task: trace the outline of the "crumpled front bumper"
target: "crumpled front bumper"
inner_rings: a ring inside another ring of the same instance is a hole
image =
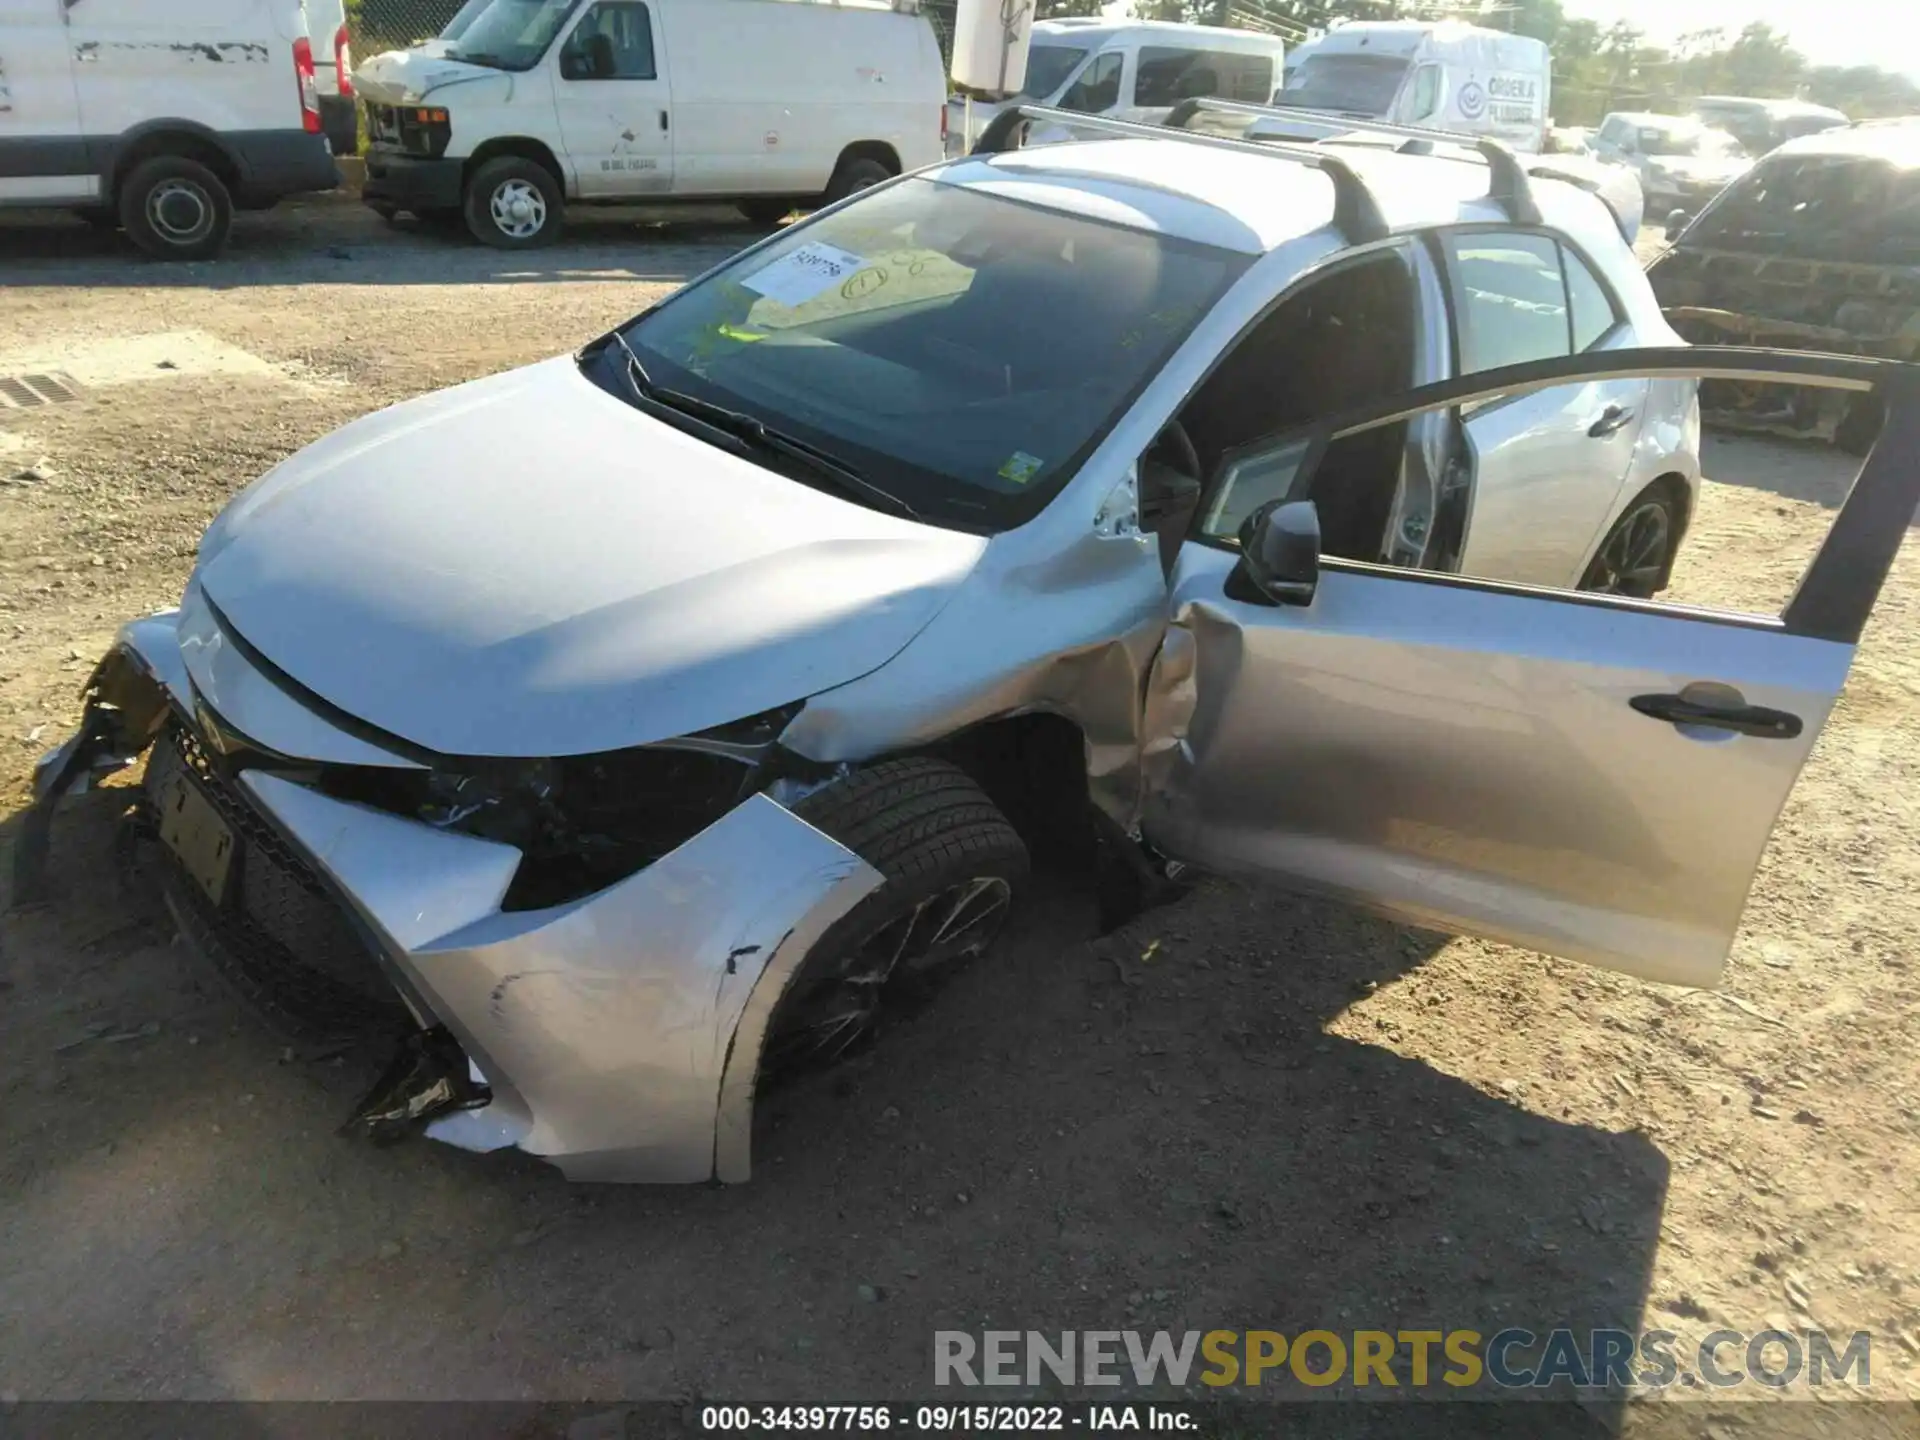
[[[741,1181],[748,1177],[753,1092],[766,1025],[785,986],[820,935],[883,882],[873,867],[766,796],[754,795],[663,858],[605,890],[551,910],[507,912],[500,907],[521,858],[517,849],[333,798],[269,768],[240,768],[231,786],[348,911],[422,1028],[444,1027],[457,1041],[489,1097],[483,1106],[440,1115],[427,1126],[429,1135],[478,1151],[513,1146],[554,1161],[571,1179],[610,1181]],[[276,720],[246,673],[246,657],[194,647],[192,592],[187,609],[126,626],[102,671],[123,688],[144,685],[156,709],[203,728],[213,719],[200,670],[253,716]],[[124,762],[125,736],[106,746],[92,704],[81,732],[43,760],[36,774],[37,812],[48,815],[62,792],[98,768]],[[329,723],[305,709],[287,733]]]

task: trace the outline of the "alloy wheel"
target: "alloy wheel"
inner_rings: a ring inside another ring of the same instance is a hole
[[[1589,571],[1585,590],[1643,598],[1652,597],[1658,586],[1667,561],[1671,534],[1671,518],[1667,505],[1657,500],[1645,500],[1628,513],[1611,532]]]
[[[918,902],[911,911],[886,920],[863,940],[857,941],[830,973],[797,977],[802,990],[768,1042],[763,1069],[773,1075],[841,1058],[869,1034],[880,1012],[883,989],[895,978],[925,977],[985,950],[998,934],[1011,907],[1012,887],[1000,876],[978,876],[961,881]]]

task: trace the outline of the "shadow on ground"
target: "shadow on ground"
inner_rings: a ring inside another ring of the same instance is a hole
[[[14,212],[0,222],[0,265],[11,284],[24,286],[228,289],[277,284],[408,285],[545,283],[616,278],[675,283],[689,279],[725,254],[744,247],[769,232],[748,223],[730,205],[591,209],[574,213],[560,242],[536,250],[500,251],[477,244],[462,230],[428,226],[403,218],[391,226],[348,197],[326,197],[286,203],[272,211],[238,215],[229,248],[216,260],[187,264],[161,263],[142,254],[122,234],[98,231],[61,212]]]
[[[5,920],[0,1130],[0,1283],[16,1322],[0,1327],[0,1375],[25,1398],[875,1399],[930,1396],[934,1331],[1000,1329],[1498,1329],[1640,1325],[1667,1179],[1665,1158],[1647,1141],[1541,1117],[1386,1049],[1326,1032],[1351,1001],[1426,961],[1443,937],[1216,882],[1091,944],[1086,907],[1065,893],[1038,895],[1004,946],[857,1060],[762,1103],[751,1184],[730,1189],[577,1187],[525,1156],[473,1157],[422,1141],[382,1151],[332,1133],[381,1057],[282,1049],[179,943],[143,884],[115,882],[111,840],[128,791],[73,801],[55,832],[53,903]]]

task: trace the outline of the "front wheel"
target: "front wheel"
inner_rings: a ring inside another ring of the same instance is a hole
[[[468,230],[482,243],[502,249],[523,249],[544,245],[556,238],[563,224],[564,198],[556,180],[542,165],[516,156],[502,156],[480,166],[467,183],[464,210]]]
[[[885,877],[884,883],[824,934],[793,976],[770,1021],[761,1074],[773,1078],[839,1059],[870,1035],[880,1015],[883,999],[939,982],[965,961],[985,951],[997,937],[1030,868],[1026,847],[1004,816],[964,771],[942,759],[912,757],[881,762],[816,791],[792,807],[796,815],[858,854]]]
[[[211,259],[224,246],[231,231],[233,203],[225,184],[207,167],[187,157],[169,155],[152,158],[137,165],[121,184],[118,207],[121,225],[139,247],[158,258],[175,261]]]
[[[892,177],[894,172],[881,162],[870,158],[853,158],[842,161],[831,178],[824,196],[825,203],[830,204],[884,182]]]
[[[1666,584],[1678,529],[1676,507],[1672,494],[1662,486],[1645,491],[1633,501],[1608,534],[1580,582],[1580,590],[1650,599]]]

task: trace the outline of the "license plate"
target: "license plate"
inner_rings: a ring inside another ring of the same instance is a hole
[[[232,831],[213,805],[183,773],[176,773],[165,778],[159,792],[158,828],[161,841],[172,851],[189,874],[217,906],[223,901],[232,866],[234,846]]]

